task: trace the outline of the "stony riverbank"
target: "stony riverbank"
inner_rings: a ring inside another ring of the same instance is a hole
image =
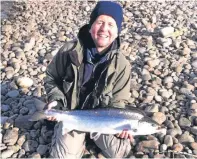
[[[168,129],[166,135],[153,135],[141,137],[137,137],[132,151],[133,153],[132,157],[154,158],[162,158],[166,157],[171,158],[195,158],[194,155],[197,155],[197,1],[192,1],[188,2],[180,1],[154,2],[124,1],[122,3],[124,10],[124,20],[121,35],[125,55],[132,65],[132,84],[130,103],[134,106],[146,111],[148,115],[161,124],[165,125]],[[46,125],[46,121],[28,122],[27,118],[38,109],[41,102],[45,102],[46,97],[43,85],[43,79],[45,75],[46,66],[57,52],[64,42],[74,39],[77,35],[79,28],[88,22],[90,13],[95,5],[95,2],[75,1],[41,1],[35,1],[3,2],[1,14],[1,90],[1,131],[0,135],[1,143],[1,154],[3,158],[30,158],[32,157],[43,158],[47,157],[53,133],[53,128]],[[89,153],[95,154],[92,149],[86,156],[91,156]]]

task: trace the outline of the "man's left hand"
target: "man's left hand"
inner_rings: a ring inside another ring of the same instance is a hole
[[[116,135],[117,137],[125,139],[129,139],[131,141],[129,142],[134,142],[134,138],[133,137],[127,130],[123,130],[121,133]]]

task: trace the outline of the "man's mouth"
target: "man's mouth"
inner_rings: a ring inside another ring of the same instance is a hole
[[[99,34],[98,35],[98,36],[104,38],[108,38],[108,36],[107,35]]]

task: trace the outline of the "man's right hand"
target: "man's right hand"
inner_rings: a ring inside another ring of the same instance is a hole
[[[52,101],[54,102],[49,103],[45,106],[45,110],[49,110],[56,106],[57,106],[58,102],[57,104],[57,101]],[[54,117],[47,117],[47,120],[52,121],[56,121],[56,118]]]

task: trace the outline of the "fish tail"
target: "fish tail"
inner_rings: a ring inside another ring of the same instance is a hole
[[[47,117],[44,113],[43,111],[40,111],[36,112],[27,120],[32,121],[37,121],[42,119],[46,119]]]

